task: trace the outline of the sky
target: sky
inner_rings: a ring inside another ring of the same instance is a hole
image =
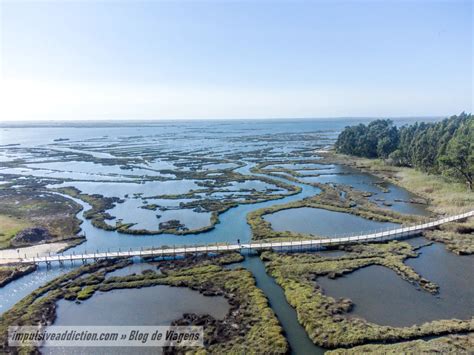
[[[272,1],[268,0],[158,1],[63,0],[49,1],[0,0],[0,120],[190,119],[362,117],[444,116],[473,111],[473,1],[384,0],[358,1]]]

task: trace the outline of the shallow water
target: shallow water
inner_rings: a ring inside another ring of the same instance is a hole
[[[361,217],[347,213],[337,212],[322,209],[305,207],[282,210],[271,214],[263,216],[265,220],[271,223],[272,228],[277,231],[289,231],[324,236],[331,236],[352,233],[358,233],[371,232],[377,230],[397,227],[398,225],[394,223],[382,222],[365,219]]]
[[[240,205],[227,211],[219,216],[220,222],[209,232],[185,235],[163,234],[157,236],[151,235],[127,235],[95,228],[90,221],[82,217],[83,211],[79,212],[78,216],[83,222],[81,226],[82,230],[87,237],[86,242],[64,252],[64,254],[75,254],[91,252],[99,250],[108,250],[113,251],[156,247],[163,246],[202,244],[221,242],[235,243],[239,239],[243,242],[249,241],[251,237],[250,227],[246,222],[246,215],[256,209],[270,206],[276,203],[285,203],[319,193],[321,189],[302,184],[295,184],[302,187],[303,192],[275,201],[267,201],[254,204]],[[63,269],[56,267],[48,271],[45,266],[39,266],[40,273],[36,272],[25,276],[0,289],[0,313],[2,313],[28,294],[48,281],[70,269]],[[84,211],[90,209],[90,205],[78,199],[71,198],[83,207]],[[238,169],[242,173],[248,173],[253,163]],[[81,264],[77,262],[73,265],[77,267]],[[67,268],[71,267],[66,262]]]
[[[440,288],[437,296],[418,289],[413,285],[402,279],[393,271],[382,266],[369,266],[355,271],[340,278],[333,280],[326,277],[318,278],[316,282],[321,285],[325,293],[334,297],[345,297],[350,298],[356,306],[348,315],[361,317],[377,324],[395,326],[408,326],[438,319],[470,319],[474,314],[474,256],[458,256],[447,251],[442,244],[436,244],[421,248],[421,255],[417,258],[409,259],[405,262],[424,277],[438,284]]]
[[[57,171],[40,169],[36,169],[24,168],[19,167],[17,168],[12,168],[0,169],[0,173],[8,175],[12,175],[33,176],[43,178],[73,179],[79,181],[125,181],[130,180],[123,176],[103,175],[98,174],[86,173],[63,171]]]
[[[85,192],[122,197],[142,192],[146,196],[183,193],[199,188],[193,180],[151,181],[136,183],[141,178],[141,174],[153,177],[159,173],[146,169],[185,171],[190,167],[177,165],[186,162],[193,167],[202,165],[202,169],[232,167],[219,163],[203,164],[194,155],[210,158],[237,160],[248,164],[235,170],[244,174],[250,174],[250,168],[262,160],[308,159],[300,154],[306,149],[312,151],[331,145],[341,129],[356,120],[291,121],[222,121],[162,122],[106,124],[71,123],[67,126],[25,127],[0,127],[0,155],[4,164],[16,158],[24,159],[26,164],[36,164],[48,178],[68,176],[73,179],[104,180],[128,180],[124,183],[110,181],[105,183],[76,181],[66,182],[62,186],[76,186]],[[303,184],[294,184],[303,188],[301,193],[278,200],[238,206],[220,215],[220,223],[210,232],[180,236],[170,234],[139,236],[106,231],[93,227],[88,219],[80,226],[87,237],[87,242],[69,250],[64,254],[111,250],[123,250],[187,244],[202,244],[220,242],[235,243],[239,238],[243,243],[251,239],[250,229],[246,222],[246,215],[255,209],[293,201],[319,193],[319,189]],[[49,271],[43,266],[34,273],[15,281],[0,289],[0,314],[22,298],[46,282],[70,270],[70,265],[66,263],[66,268],[55,267]],[[139,210],[145,213],[141,225],[156,224],[155,211]],[[135,211],[125,208],[121,215],[125,222],[136,222]],[[132,158],[134,170],[119,169],[123,162],[115,162],[119,158]],[[71,164],[65,163],[63,167],[55,161],[66,157]],[[270,186],[258,184],[245,187],[264,189]],[[331,171],[332,166],[316,166]],[[57,138],[69,139],[68,141],[54,142]],[[87,210],[90,206],[76,199]],[[47,170],[56,168],[67,172]],[[9,148],[6,144],[20,144]],[[283,177],[276,179],[287,182]],[[147,203],[155,203],[151,198]],[[166,206],[173,206],[169,201]],[[110,166],[111,159],[115,165]]]
[[[123,203],[118,204],[108,211],[116,219],[105,222],[110,225],[115,226],[116,221],[120,219],[124,223],[137,223],[130,229],[146,229],[150,231],[158,231],[160,223],[172,220],[178,220],[189,229],[197,229],[210,225],[211,212],[196,212],[191,209],[174,209],[162,211],[161,209],[154,210],[145,209],[141,207],[147,205],[140,199],[128,199]],[[147,199],[147,203],[152,204],[156,202],[152,199]],[[177,200],[175,206],[179,205],[183,200]],[[187,203],[193,200],[186,200]],[[161,202],[160,206],[164,206]]]
[[[290,306],[286,300],[283,289],[275,282],[275,280],[266,273],[265,265],[257,255],[248,255],[243,262],[229,265],[228,268],[243,267],[251,271],[255,278],[257,286],[264,292],[284,331],[292,354],[320,354],[324,353],[324,349],[314,344],[309,338],[304,328],[298,323],[296,311]]]
[[[374,176],[348,166],[334,165],[334,168],[327,171],[319,176],[301,177],[300,180],[307,182],[327,183],[342,184],[351,186],[358,190],[373,193],[369,199],[383,208],[391,209],[404,214],[415,214],[425,216],[429,216],[430,214],[425,205],[410,202],[411,199],[417,198],[417,196],[398,186],[384,181]],[[384,206],[383,201],[388,203],[392,206]],[[389,189],[387,193],[385,189]]]
[[[137,289],[128,289],[114,290],[107,292],[97,292],[93,297],[78,304],[71,301],[59,300],[57,310],[57,317],[53,324],[58,325],[168,325],[173,321],[181,318],[184,313],[208,314],[218,319],[223,319],[231,307],[223,296],[204,296],[198,292],[187,288],[166,286],[156,286]],[[115,311],[120,308],[120,312]]]
[[[57,303],[57,317],[52,325],[59,326],[107,326],[139,326],[156,325],[169,326],[172,321],[182,318],[183,313],[209,314],[217,319],[223,319],[230,310],[230,306],[225,298],[221,296],[204,296],[198,292],[185,288],[160,285],[146,288],[113,290],[108,292],[97,292],[94,296],[80,304],[71,301],[61,300]],[[151,354],[162,353],[161,348],[150,348],[146,347],[136,348],[60,348],[48,347],[40,349],[43,354],[81,354],[85,353],[104,354],[138,354]]]
[[[27,164],[28,167],[39,169],[46,169],[60,171],[64,171],[80,173],[98,174],[107,176],[108,175],[131,176],[131,177],[147,175],[148,176],[173,176],[171,175],[164,175],[156,171],[134,167],[131,169],[124,169],[119,165],[105,165],[93,162],[69,161],[66,162],[59,161],[53,162]]]
[[[105,277],[106,279],[111,277],[120,276],[125,276],[135,274],[141,274],[143,271],[148,270],[152,270],[156,273],[160,273],[160,272],[157,268],[157,266],[149,263],[143,262],[137,262],[135,263],[134,263],[107,273],[106,273]]]
[[[51,185],[50,188],[58,188],[72,186],[87,194],[100,194],[107,197],[119,197],[123,198],[127,195],[133,196],[135,194],[143,194],[143,196],[153,196],[169,194],[181,194],[186,193],[193,189],[199,188],[193,180],[170,180],[168,181],[149,181],[138,183],[140,182],[86,182],[82,181],[66,182],[59,184]]]

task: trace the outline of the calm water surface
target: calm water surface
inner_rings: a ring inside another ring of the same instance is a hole
[[[248,255],[242,263],[228,265],[230,268],[243,267],[252,272],[256,280],[256,284],[265,294],[268,299],[270,304],[285,332],[292,354],[304,355],[309,354],[320,354],[324,353],[325,349],[315,345],[308,336],[305,329],[298,323],[296,311],[290,306],[286,300],[283,289],[275,282],[275,280],[266,273],[265,265],[259,257],[255,255]]]
[[[208,314],[218,319],[223,319],[231,307],[223,296],[204,296],[197,291],[186,288],[166,286],[145,287],[147,288],[114,290],[107,292],[97,292],[93,297],[78,304],[65,300],[59,300],[57,310],[57,317],[53,325],[168,325],[173,321],[181,318],[184,313]]]
[[[324,277],[318,278],[317,283],[321,285],[325,293],[334,297],[348,297],[354,302],[355,308],[349,314],[353,316],[358,316],[378,324],[396,326],[409,326],[415,324],[420,324],[437,319],[470,319],[474,314],[474,256],[458,256],[447,251],[440,243],[421,248],[421,255],[417,258],[407,259],[406,264],[412,267],[424,277],[438,284],[440,288],[439,295],[432,295],[403,280],[393,271],[382,266],[371,266],[363,268],[334,280]]]
[[[314,149],[331,145],[338,133],[344,126],[358,122],[354,120],[306,121],[182,122],[116,126],[94,126],[79,124],[73,127],[0,127],[0,144],[20,144],[18,152],[12,155],[8,149],[0,150],[0,161],[10,162],[18,154],[29,161],[30,165],[23,168],[27,174],[49,177],[59,176],[79,180],[108,180],[108,182],[84,181],[65,182],[64,186],[76,185],[86,192],[123,197],[137,193],[153,196],[164,193],[184,193],[197,187],[193,180],[135,182],[143,175],[154,176],[169,176],[149,169],[188,170],[187,166],[179,167],[174,164],[186,162],[186,154],[200,154],[217,158],[239,152],[250,152],[264,148],[269,149],[264,159],[281,159],[278,154],[286,154],[302,148]],[[98,294],[79,305],[61,300],[58,309],[58,324],[67,324],[78,319],[89,324],[103,324],[105,313],[110,322],[135,321],[139,324],[156,324],[180,317],[183,312],[200,310],[218,316],[219,310],[225,315],[227,305],[225,300],[205,297],[191,290],[159,286],[137,290],[119,290]],[[319,189],[303,184],[294,184],[302,187],[302,193],[279,200],[239,206],[220,215],[220,223],[212,230],[206,233],[182,236],[167,234],[156,236],[134,236],[105,231],[93,227],[88,219],[81,226],[87,237],[87,242],[65,253],[91,252],[97,250],[125,250],[172,245],[223,242],[250,241],[250,229],[246,222],[246,215],[255,209],[297,200],[319,193]],[[293,351],[300,354],[315,353],[322,351],[311,343],[303,329],[297,322],[294,310],[287,304],[282,291],[266,273],[260,260],[249,258],[242,264],[254,273],[258,286],[263,289],[289,337]],[[154,149],[182,153],[185,157],[167,162],[160,157],[129,170],[123,170],[119,166],[75,161],[65,167],[52,159],[20,152],[26,146],[105,159],[114,159],[122,157],[138,157]],[[388,194],[374,184],[378,179],[356,171],[350,171],[336,165],[306,166],[299,164],[297,168],[312,167],[320,172],[319,181],[331,183],[348,183],[361,190],[372,191],[374,200],[378,198],[407,200],[410,196],[406,191],[390,185]],[[42,268],[0,289],[0,312],[4,311],[36,288],[55,277],[72,269],[68,267],[49,270]],[[328,235],[379,228],[370,221],[346,214],[317,217],[331,223],[311,223],[305,227],[309,230]],[[141,225],[156,224],[158,211],[141,210],[137,204],[135,212],[123,205],[122,215],[133,221],[147,215],[145,219],[139,221]],[[393,204],[392,209],[407,213],[425,214],[422,206],[400,202]],[[236,170],[241,173],[250,175],[250,169],[262,158],[249,156],[245,166]],[[265,189],[268,185],[256,182],[246,182],[233,187]],[[236,166],[228,163],[204,164],[203,169],[220,169]],[[304,141],[291,139],[290,134],[314,134],[314,138]],[[129,270],[120,272],[139,272],[141,268],[134,265]],[[122,311],[111,315],[108,311],[115,306]],[[122,305],[131,303],[141,305],[125,309]],[[148,309],[141,304],[148,304],[155,310],[141,314]],[[59,143],[53,141],[63,137],[71,141]],[[180,216],[191,223],[192,214]],[[86,209],[91,208],[86,203],[76,200]],[[195,220],[196,226],[204,224],[204,220]],[[285,216],[288,225],[295,219]],[[302,222],[290,225],[298,229]],[[347,222],[352,216],[360,219]],[[30,168],[42,168],[32,172]],[[439,264],[447,261],[440,259]],[[199,309],[193,308],[197,304]]]
[[[107,292],[98,292],[91,298],[79,304],[61,299],[57,304],[57,317],[53,324],[60,326],[102,326],[106,325],[115,326],[144,326],[159,325],[168,326],[173,321],[181,318],[184,313],[208,314],[217,319],[223,319],[229,311],[230,306],[224,297],[212,297],[204,296],[198,292],[185,288],[165,286],[153,286],[148,288],[115,290]],[[82,354],[86,353],[103,354],[151,354],[162,353],[161,348],[153,348],[143,347],[138,350],[134,348],[60,348],[48,347],[40,349],[43,354]]]
[[[370,232],[377,230],[397,227],[398,225],[394,223],[382,222],[370,220],[354,215],[350,214],[309,207],[296,208],[283,210],[263,216],[265,220],[271,223],[273,229],[277,231],[288,231],[318,235],[323,236],[332,236],[350,233],[365,232]]]

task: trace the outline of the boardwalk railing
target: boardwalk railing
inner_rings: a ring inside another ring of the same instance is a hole
[[[292,250],[295,248],[308,249],[349,244],[361,242],[382,241],[401,238],[418,234],[422,231],[428,229],[447,223],[474,216],[474,210],[468,212],[413,226],[407,226],[368,234],[320,239],[311,239],[281,242],[273,242],[232,244],[216,245],[194,246],[164,247],[141,250],[137,250],[76,254],[47,256],[41,257],[4,259],[0,260],[0,264],[17,263],[22,263],[24,264],[33,263],[37,264],[42,263],[50,264],[56,262],[60,264],[67,262],[107,259],[137,257],[160,257],[181,255],[211,253],[219,253],[231,251],[252,250]]]

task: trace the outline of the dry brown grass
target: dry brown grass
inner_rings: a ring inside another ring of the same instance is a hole
[[[4,215],[0,215],[0,249],[4,248],[9,246],[10,239],[14,237],[18,232],[26,228],[32,226],[26,219],[20,218]]]

